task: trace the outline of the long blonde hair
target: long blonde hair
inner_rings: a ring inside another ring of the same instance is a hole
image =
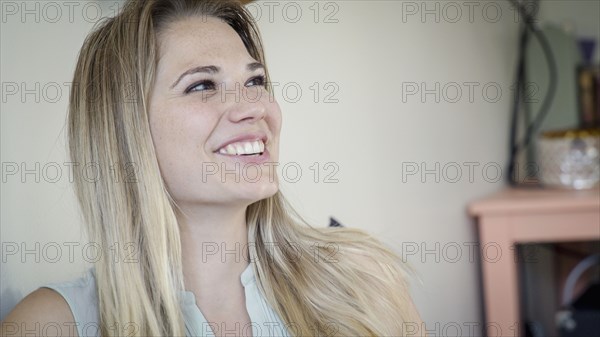
[[[130,0],[119,14],[102,22],[86,39],[79,55],[71,91],[68,118],[68,138],[71,160],[86,169],[74,170],[75,188],[90,240],[100,247],[103,254],[95,264],[101,335],[184,336],[185,330],[179,295],[184,290],[180,236],[174,206],[161,175],[152,141],[148,118],[148,100],[154,81],[158,58],[158,36],[167,24],[187,16],[202,15],[217,17],[229,24],[240,36],[251,56],[266,65],[260,36],[251,15],[236,1],[162,0]],[[408,326],[421,326],[421,321],[410,299],[401,258],[388,247],[364,231],[350,228],[313,228],[294,212],[279,191],[273,196],[250,205],[247,210],[249,253],[260,290],[293,336],[321,335],[338,336],[403,336]],[[98,174],[95,179],[90,179],[89,170]],[[291,249],[271,249],[274,243],[279,247]]]

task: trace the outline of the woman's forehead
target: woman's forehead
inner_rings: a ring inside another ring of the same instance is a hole
[[[198,16],[178,20],[169,25],[159,36],[160,45],[161,62],[166,63],[177,68],[199,63],[208,63],[212,64],[242,61],[246,61],[249,57],[248,53],[243,42],[235,30],[226,23],[218,18],[202,16]]]

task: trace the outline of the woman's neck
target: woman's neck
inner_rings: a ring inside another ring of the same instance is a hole
[[[178,221],[180,229],[182,250],[182,259],[184,278],[186,289],[195,290],[196,295],[201,297],[233,286],[240,286],[240,275],[248,265],[248,230],[246,220],[246,207],[198,207],[191,209],[184,209],[185,215],[178,213]]]

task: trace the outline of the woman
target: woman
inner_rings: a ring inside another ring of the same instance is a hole
[[[112,173],[95,182],[88,182],[80,170],[75,172],[75,187],[91,241],[101,246],[103,254],[85,279],[41,288],[26,297],[3,322],[3,330],[29,323],[61,322],[62,335],[143,336],[225,335],[248,336],[380,336],[421,335],[422,322],[410,299],[400,259],[393,251],[361,230],[345,228],[313,228],[294,213],[279,191],[274,164],[278,159],[281,111],[270,94],[268,75],[260,37],[251,16],[237,2],[184,0],[128,1],[119,15],[104,22],[85,40],[75,71],[68,120],[70,154],[73,162],[97,164],[101,172]],[[132,259],[121,258],[128,253]]]

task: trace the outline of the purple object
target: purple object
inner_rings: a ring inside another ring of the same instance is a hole
[[[593,56],[595,49],[596,42],[595,39],[591,38],[580,38],[578,42],[579,42],[579,46],[582,57],[584,61],[584,63],[589,64],[592,62]]]

